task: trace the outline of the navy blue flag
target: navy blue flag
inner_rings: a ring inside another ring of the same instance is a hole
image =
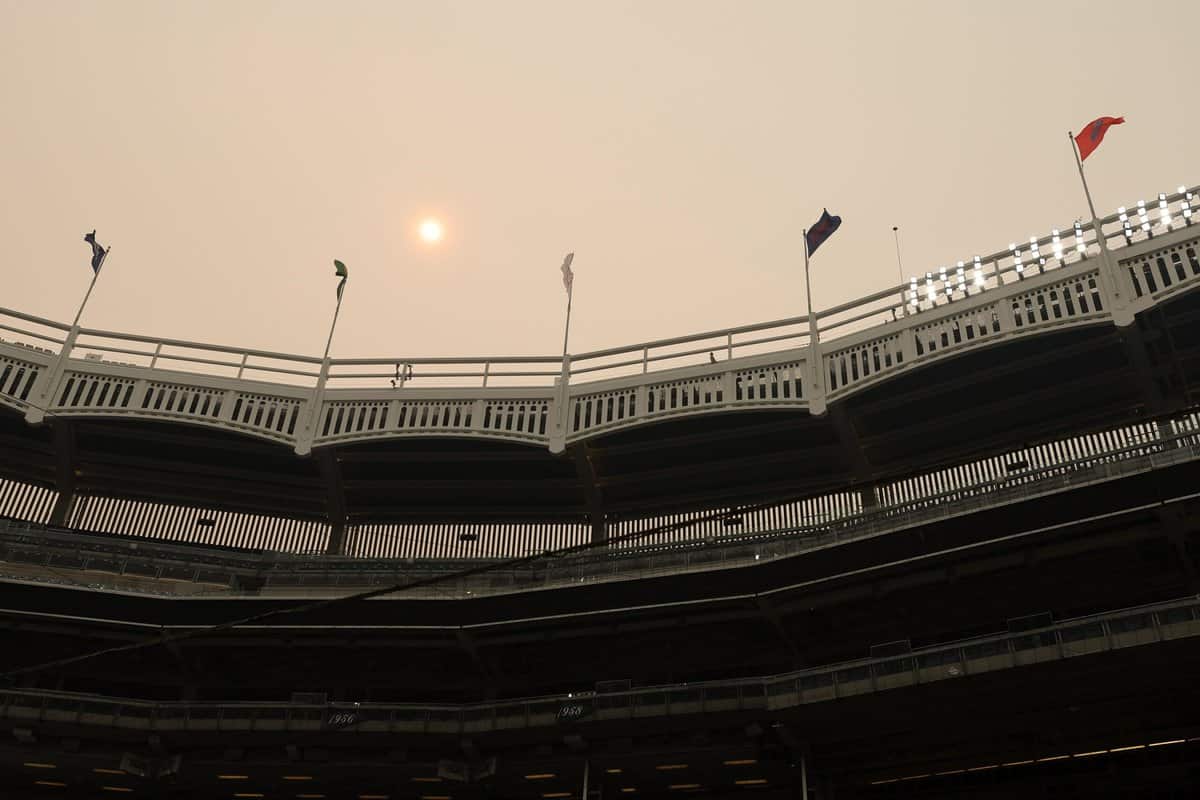
[[[98,273],[107,251],[96,241],[94,229],[92,232],[84,236],[84,241],[91,245],[93,253],[91,263],[94,272]]]
[[[825,242],[840,226],[842,222],[841,216],[831,216],[826,208],[816,224],[807,231],[807,247],[809,256],[815,253],[819,246]]]

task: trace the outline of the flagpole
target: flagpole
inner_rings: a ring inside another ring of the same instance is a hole
[[[564,330],[563,350],[560,375],[555,382],[555,405],[557,409],[554,414],[554,421],[551,429],[550,448],[551,453],[564,453],[569,402],[570,361],[568,353],[570,322],[573,297],[573,274],[570,269],[574,253],[567,254],[562,266],[563,281],[568,297]]]
[[[901,254],[898,236],[898,226],[893,226],[894,237],[898,268],[898,272],[901,279],[900,286],[900,303],[899,310],[902,315],[906,309],[904,291],[905,279],[902,265]]]
[[[335,267],[342,278],[337,291],[337,299],[327,341],[310,404],[310,410],[307,424],[297,437],[295,452],[299,455],[306,455],[311,451],[313,438],[318,424],[326,386],[329,377],[330,367],[329,353],[342,302],[343,292],[347,278],[345,266],[335,259]]]
[[[104,263],[111,248],[103,250],[100,263],[96,268],[86,293],[74,319],[71,326],[73,329],[77,327],[82,314],[86,306]]]
[[[80,332],[79,322],[111,248],[102,250],[99,264],[93,270],[93,277],[68,331],[61,344],[60,350],[45,373],[41,389],[29,400],[26,416],[27,423],[38,424],[44,420],[51,396],[57,385],[71,352],[74,348]]]
[[[323,362],[328,359],[329,354],[336,324],[340,310],[340,306],[342,301],[342,292],[339,291],[336,305],[323,357]]]
[[[807,314],[809,329],[809,354],[808,358],[812,384],[809,396],[809,407],[811,412],[820,415],[825,413],[825,402],[822,375],[822,359],[817,322],[813,309],[809,265],[808,231],[806,229],[801,232],[804,243],[804,263],[806,294]]]
[[[1101,229],[1085,174],[1075,138],[1072,132],[1068,131],[1068,136],[1081,180],[1082,185],[1092,218],[1094,229],[1097,235],[1098,243],[1102,250],[1106,250],[1107,248]]]
[[[1100,251],[1102,284],[1106,282],[1110,289],[1113,299],[1112,310],[1115,322],[1122,327],[1132,323],[1132,318],[1125,306],[1125,302],[1121,295],[1122,282],[1116,267],[1112,262],[1100,220],[1097,214],[1084,171],[1076,140],[1072,132],[1068,131],[1068,136],[1092,219],[1092,225]]]
[[[802,232],[802,237],[804,241],[804,261],[806,292],[807,311],[810,333],[810,340],[814,343],[818,341],[818,333],[815,319],[813,312],[810,277],[809,272],[809,255],[808,248],[807,229]]]
[[[573,293],[573,285],[572,288],[568,288],[568,301],[566,313],[566,318],[564,335],[563,354],[563,360],[566,361],[568,347],[569,331]]]

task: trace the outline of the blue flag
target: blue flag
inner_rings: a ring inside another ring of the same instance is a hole
[[[95,229],[92,232],[84,235],[84,241],[91,245],[93,253],[91,261],[91,266],[96,273],[98,273],[102,264],[107,251],[96,241],[95,234]]]
[[[806,243],[809,256],[815,253],[818,248],[840,227],[842,220],[840,216],[831,216],[826,208],[816,224],[806,232]]]

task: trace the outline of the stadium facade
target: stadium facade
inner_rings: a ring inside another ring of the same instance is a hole
[[[321,359],[72,327],[12,310],[0,310],[0,624],[5,634],[0,779],[16,796],[382,798],[821,797],[1181,796],[1200,779],[1198,523],[1200,460],[1200,228],[1192,224],[1198,189],[1182,189],[1101,219],[1096,230],[1075,223],[860,300],[803,317],[564,357]]]

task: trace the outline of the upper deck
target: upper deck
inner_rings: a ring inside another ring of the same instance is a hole
[[[75,499],[113,497],[194,508],[230,510],[330,526],[339,540],[348,526],[402,522],[547,523],[600,539],[614,522],[646,515],[851,492],[867,507],[883,483],[967,458],[1187,408],[1200,364],[1200,333],[1190,292],[1200,281],[1200,228],[1193,225],[1194,187],[1104,217],[1096,231],[1078,224],[928,273],[919,279],[816,314],[567,356],[327,359],[81,328],[0,309],[0,341],[0,404],[16,413],[0,414],[0,436],[8,452],[2,476],[56,490],[52,521],[67,524],[81,509]]]

